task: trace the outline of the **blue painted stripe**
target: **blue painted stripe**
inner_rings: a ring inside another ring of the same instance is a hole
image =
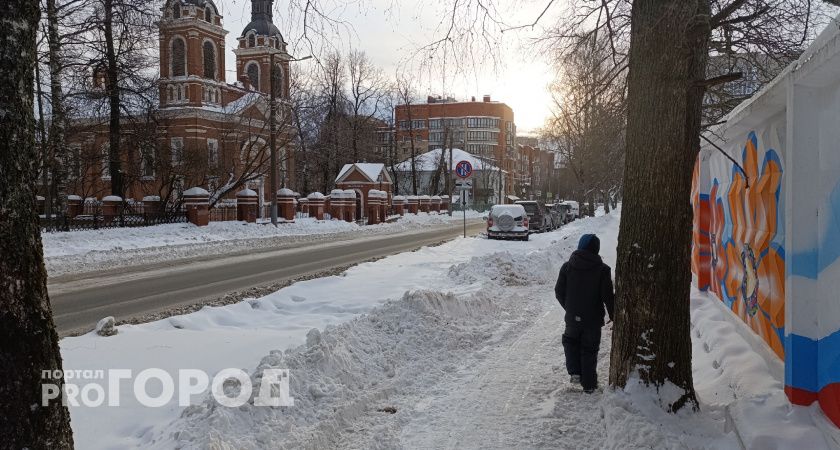
[[[839,330],[821,339],[816,340],[793,334],[785,335],[785,384],[797,388],[817,392],[830,384],[840,382],[840,330]]]
[[[816,370],[816,364],[818,353],[817,341],[804,337],[792,334],[788,334],[785,338],[785,385],[814,392],[818,392],[818,386]]]

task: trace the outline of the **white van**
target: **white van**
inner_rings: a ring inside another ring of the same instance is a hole
[[[567,200],[568,201],[564,201],[561,203],[567,205],[570,207],[570,211],[571,219],[573,220],[579,218],[581,218],[579,204],[577,201]]]

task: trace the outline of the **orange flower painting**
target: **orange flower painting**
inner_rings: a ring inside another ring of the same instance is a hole
[[[713,224],[712,263],[715,278],[722,284],[721,298],[731,303],[733,311],[759,335],[764,339],[777,355],[783,358],[784,350],[782,340],[784,329],[784,251],[782,246],[774,242],[777,232],[778,212],[781,190],[782,166],[776,151],[766,150],[760,169],[758,162],[758,140],[756,134],[751,132],[743,151],[743,171],[733,166],[732,182],[725,199],[729,210],[731,225],[731,234],[725,242],[719,243],[718,233],[723,233],[723,224],[716,221],[722,212],[724,199],[715,198],[712,217]],[[725,263],[721,265],[721,258],[725,258]]]

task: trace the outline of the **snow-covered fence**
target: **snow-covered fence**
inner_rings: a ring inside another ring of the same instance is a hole
[[[823,411],[836,424],[840,425],[840,305],[835,297],[840,287],[840,153],[837,149],[840,133],[836,118],[840,115],[840,31],[831,25],[804,54],[758,94],[731,113],[724,124],[708,133],[696,166],[693,199],[695,214],[693,268],[699,288],[713,292],[785,362],[785,390],[793,403],[806,405],[818,400]]]

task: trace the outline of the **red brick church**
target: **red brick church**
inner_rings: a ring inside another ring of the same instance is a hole
[[[289,55],[282,35],[272,21],[273,0],[252,0],[252,20],[244,29],[233,52],[236,59],[237,82],[230,84],[225,81],[225,31],[222,17],[212,0],[166,0],[159,25],[159,101],[149,109],[136,108],[123,117],[120,150],[126,199],[140,199],[149,194],[176,201],[184,189],[199,186],[211,192],[211,196],[228,197],[243,187],[254,189],[266,200],[270,199],[269,178],[270,94],[273,85],[277,106],[275,114],[279,185],[295,185],[293,139],[287,102],[289,95]],[[67,141],[74,159],[68,168],[70,180],[68,192],[85,197],[100,197],[110,194],[108,113],[98,116],[81,114],[71,120]],[[91,100],[104,97],[102,79],[94,72]]]

